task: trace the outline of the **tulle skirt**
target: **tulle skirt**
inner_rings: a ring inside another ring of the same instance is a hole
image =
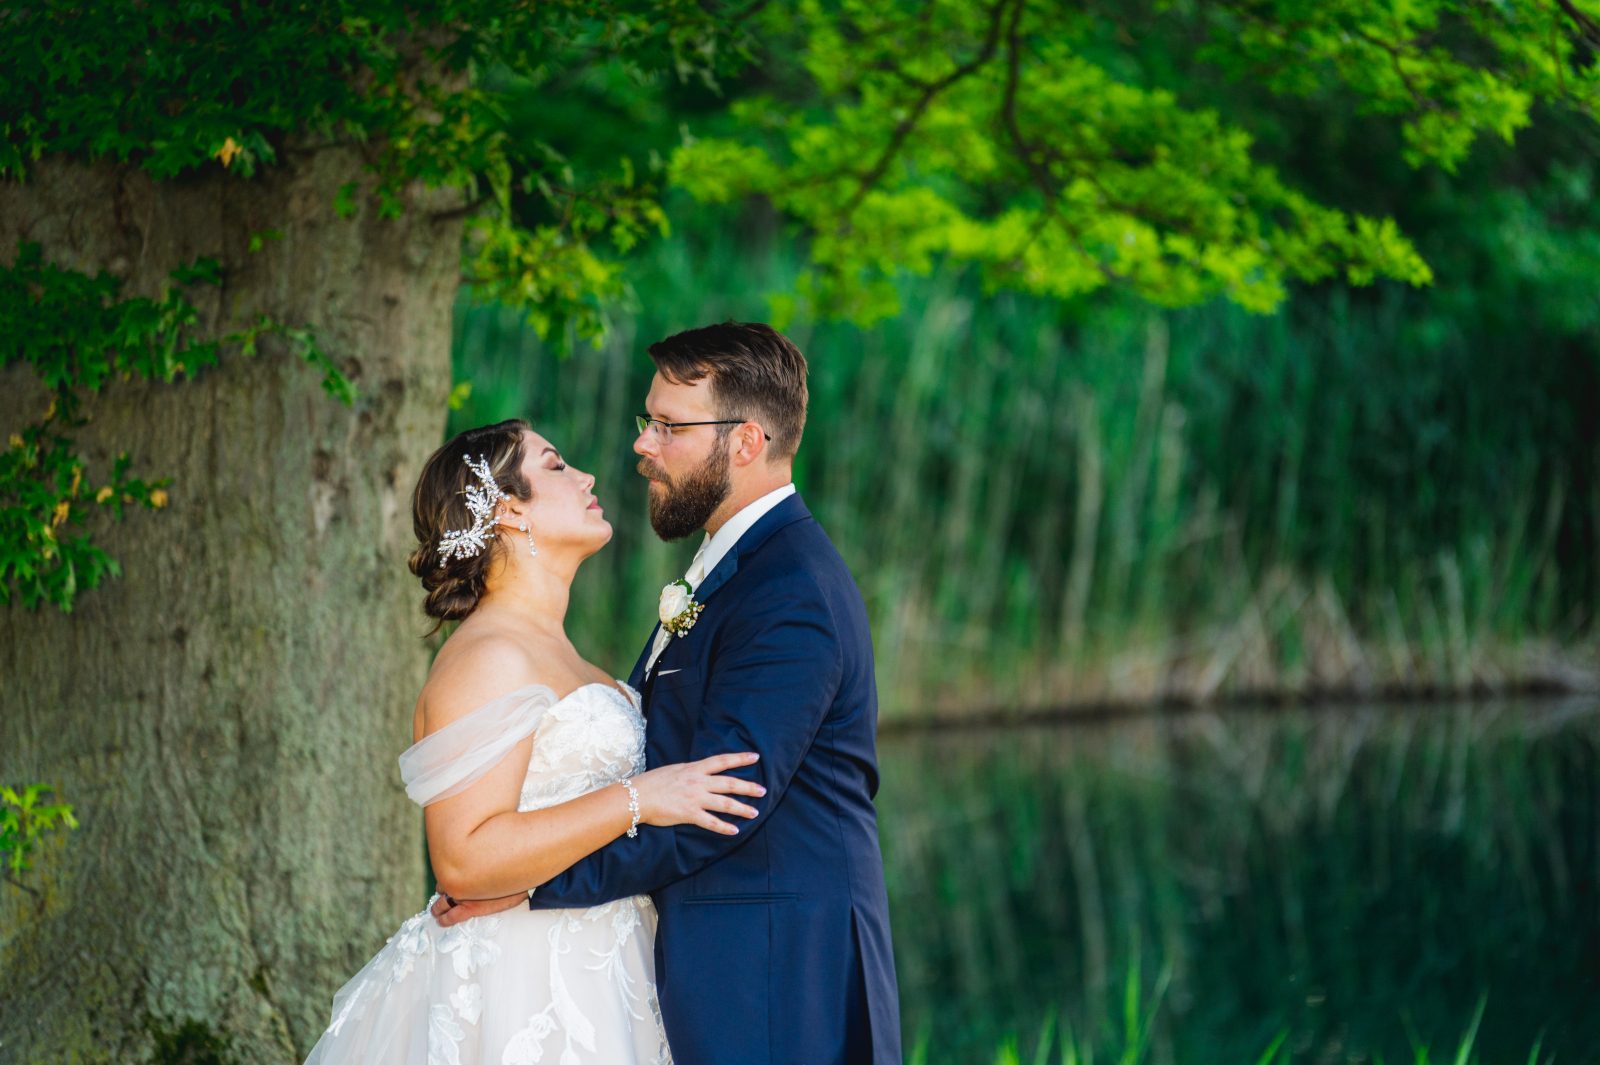
[[[408,920],[379,953],[335,996],[330,1026],[308,1056],[306,1065],[597,1065],[667,1065],[671,1060],[655,992],[653,951],[657,914],[648,896],[638,896],[587,909],[532,911],[524,907],[442,928],[426,909]]]

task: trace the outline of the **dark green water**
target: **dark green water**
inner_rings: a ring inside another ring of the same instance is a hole
[[[1488,999],[1475,1049],[1484,1063],[1525,1063],[1536,1038],[1559,1065],[1600,1062],[1600,700],[1573,700],[1156,714],[1080,724],[888,734],[879,741],[884,783],[879,798],[908,1055],[922,1036],[928,1063],[990,1063],[1009,1034],[1031,1062],[1043,1021],[1054,1011],[1103,1062],[1121,1057],[1126,972],[1138,956],[1143,1007],[1149,1010],[1163,968],[1170,974],[1147,1053],[1151,1063],[1253,1065],[1280,1030],[1295,1062],[1410,1062],[1413,1036],[1447,1064],[1482,995]]]

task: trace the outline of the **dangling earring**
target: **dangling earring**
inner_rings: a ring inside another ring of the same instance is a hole
[[[525,523],[518,526],[526,535],[528,540],[530,551],[530,557],[536,557],[537,554],[531,534],[531,531]]]

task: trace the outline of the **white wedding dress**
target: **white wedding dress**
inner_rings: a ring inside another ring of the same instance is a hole
[[[306,1060],[308,1065],[665,1065],[671,1061],[655,991],[653,953],[657,914],[649,897],[642,895],[586,909],[534,911],[521,907],[442,929],[426,909],[407,920],[385,946],[335,997],[331,1023]],[[644,769],[644,726],[636,692],[595,682],[557,700],[550,689],[532,685],[502,697],[425,738],[400,758],[408,795],[422,806],[460,792],[480,778],[531,732],[536,738],[517,809],[547,808],[620,781]]]

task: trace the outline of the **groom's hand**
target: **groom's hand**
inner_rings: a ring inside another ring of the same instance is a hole
[[[449,927],[469,919],[508,910],[527,903],[528,896],[525,892],[491,900],[454,900],[442,894],[436,899],[431,909],[432,914],[442,927]]]

